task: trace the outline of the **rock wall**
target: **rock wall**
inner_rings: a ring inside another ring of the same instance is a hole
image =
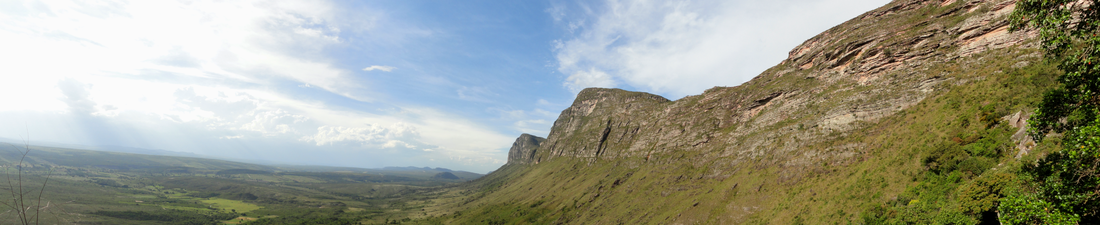
[[[524,133],[519,137],[516,140],[509,151],[508,160],[507,164],[527,164],[532,163],[534,155],[542,142],[543,142],[547,139],[540,137]]]
[[[935,1],[931,0],[899,0],[855,18],[808,40],[790,52],[789,58],[746,83],[736,87],[715,87],[700,94],[673,101],[652,94],[614,89],[591,88],[581,91],[571,106],[561,112],[547,139],[536,150],[520,151],[514,144],[508,162],[538,162],[559,157],[567,157],[593,160],[641,156],[646,163],[689,163],[704,165],[718,160],[733,165],[745,162],[790,166],[843,162],[860,153],[864,147],[859,144],[805,148],[846,135],[850,131],[919,103],[936,91],[951,87],[952,83],[965,82],[944,78],[944,74],[931,73],[929,68],[943,63],[982,60],[983,52],[1014,46],[1024,49],[1035,48],[1033,31],[1008,32],[1005,18],[1012,9],[1014,0]],[[1020,56],[1019,61],[1037,60],[1040,55]]]

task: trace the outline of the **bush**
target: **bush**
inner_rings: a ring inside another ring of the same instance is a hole
[[[931,172],[938,174],[945,174],[955,170],[958,168],[959,163],[969,158],[970,156],[966,151],[961,150],[957,144],[952,142],[943,142],[938,144],[924,157],[923,162]]]
[[[1025,202],[1014,205],[1010,210],[1017,210],[1021,212],[1039,214],[1023,216],[1027,218],[1044,218],[1052,216],[1070,215],[1084,222],[1092,223],[1099,222],[1100,206],[1100,167],[1100,123],[1100,119],[1092,124],[1075,128],[1069,131],[1063,139],[1063,150],[1052,153],[1033,165],[1025,165],[1021,172],[1026,176],[1030,177],[1036,185],[1037,193],[1017,196],[1014,201],[1021,201],[1036,198],[1038,202]],[[1044,211],[1034,211],[1041,206]]]
[[[1010,174],[1002,173],[995,173],[977,178],[967,185],[959,189],[958,198],[960,210],[965,213],[972,215],[976,215],[996,209],[1000,200],[1006,195],[1006,188],[1015,183],[1016,177]]]
[[[1064,212],[1060,210],[1053,204],[1030,194],[1019,194],[1012,195],[1002,199],[998,208],[1001,216],[1000,221],[1005,224],[1078,224],[1079,218],[1075,215]]]
[[[991,168],[996,164],[994,160],[989,158],[983,157],[970,157],[958,163],[957,169],[961,172],[968,174],[970,176],[979,175]]]

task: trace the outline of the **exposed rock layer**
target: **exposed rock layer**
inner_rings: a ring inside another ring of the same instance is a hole
[[[1021,45],[1025,48],[1034,48],[1034,43],[1027,41],[1037,34],[1032,31],[1007,32],[1006,16],[1013,10],[1014,0],[935,1],[927,0],[896,1],[851,20],[810,39],[791,51],[788,59],[741,86],[712,88],[702,94],[671,101],[657,95],[613,89],[589,88],[579,93],[572,106],[564,110],[554,124],[548,139],[533,144],[519,143],[530,135],[521,136],[510,152],[509,163],[539,162],[559,157],[585,158],[593,160],[643,156],[649,164],[688,163],[703,165],[719,159],[734,164],[748,161],[770,165],[795,166],[824,162],[832,163],[843,162],[860,153],[864,145],[829,146],[808,152],[796,149],[822,143],[919,103],[935,91],[963,81],[949,81],[941,74],[928,73],[929,67],[952,61],[979,60],[973,57],[989,50]],[[1020,61],[1034,60],[1038,56],[1031,56]]]
[[[507,164],[527,164],[531,163],[534,155],[540,144],[546,140],[545,138],[539,137],[525,133],[516,139],[509,151],[508,160]]]
[[[1007,81],[1051,71],[1047,61],[1023,68],[1042,58],[1031,31],[1008,32],[1005,20],[1015,1],[1007,0],[936,1],[898,0],[817,35],[791,51],[788,59],[738,87],[714,87],[701,94],[673,101],[651,94],[614,89],[592,88],[581,91],[572,105],[562,111],[546,140],[535,149],[512,155],[541,165],[507,166],[484,181],[497,193],[488,204],[505,201],[548,205],[559,219],[551,223],[629,224],[644,223],[683,224],[793,224],[801,218],[822,223],[862,223],[860,210],[872,206],[911,202],[902,198],[928,170],[923,160],[938,143],[956,142],[957,133],[972,137],[966,129],[977,104],[996,106],[997,98],[976,95],[995,93],[1010,95],[1014,90],[996,88],[1025,86]],[[1017,129],[1012,138],[1021,156],[1036,144],[1026,136],[1027,113],[1016,113],[999,122]],[[1028,110],[1023,104],[1007,111]]]

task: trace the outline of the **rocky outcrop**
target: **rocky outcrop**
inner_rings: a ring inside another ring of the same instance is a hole
[[[1010,0],[897,0],[818,35],[790,51],[789,58],[740,86],[711,88],[700,94],[672,101],[656,95],[615,89],[591,88],[581,91],[572,105],[561,112],[545,141],[541,141],[531,150],[522,136],[511,152],[508,164],[540,164],[504,167],[480,180],[494,197],[469,205],[493,205],[492,210],[501,202],[556,211],[544,223],[634,224],[639,223],[684,224],[791,224],[801,220],[823,223],[858,223],[869,207],[912,203],[910,190],[931,172],[929,160],[940,156],[938,147],[960,145],[967,152],[949,157],[963,156],[976,165],[993,165],[999,157],[987,157],[995,143],[996,154],[1026,155],[1036,144],[1027,134],[1027,113],[1005,116],[1001,122],[991,118],[1013,111],[1027,111],[1044,81],[1057,72],[1051,62],[1040,62],[1043,50],[1037,48],[1034,31],[1007,31],[1005,21],[1014,2]],[[1008,152],[1005,139],[1010,125],[1017,151]],[[984,176],[968,169],[955,174],[966,174],[957,181]],[[926,215],[949,215],[952,211],[928,211]]]
[[[592,88],[582,90],[570,107],[562,111],[546,141],[533,151],[518,151],[515,144],[508,161],[537,162],[562,157],[590,160],[637,157],[648,163],[665,164],[686,162],[698,166],[719,164],[727,167],[746,162],[767,166],[778,165],[798,173],[798,166],[845,163],[862,153],[865,146],[854,144],[831,146],[824,143],[915,105],[933,93],[967,81],[947,79],[943,71],[932,69],[949,63],[962,66],[983,60],[987,52],[1018,46],[1004,51],[1021,51],[1034,48],[1033,31],[1007,32],[1005,20],[1015,1],[1009,0],[934,1],[930,0],[900,0],[864,14],[808,40],[790,52],[789,58],[746,83],[736,87],[715,87],[701,94],[673,101],[651,94],[614,89]],[[1039,55],[1014,52],[996,54],[1019,54],[1017,61],[1037,60]]]
[[[539,137],[525,133],[518,137],[510,149],[509,152],[507,164],[527,164],[532,163],[534,155],[542,142],[546,140],[545,138]]]
[[[1014,114],[1006,116],[1003,118],[1010,127],[1017,128],[1017,131],[1011,136],[1011,140],[1016,144],[1015,148],[1017,152],[1014,158],[1019,159],[1030,152],[1036,145],[1035,141],[1028,133],[1028,128],[1029,128],[1027,120],[1029,119],[1030,115],[1021,111]]]

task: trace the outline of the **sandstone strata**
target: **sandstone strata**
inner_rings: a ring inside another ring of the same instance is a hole
[[[865,146],[854,144],[834,146],[821,144],[917,104],[935,92],[967,81],[944,78],[944,74],[930,73],[930,66],[953,62],[964,65],[970,61],[979,61],[983,52],[1014,46],[1034,49],[1034,31],[1007,32],[1006,18],[1015,1],[1005,0],[938,1],[902,0],[864,14],[808,40],[791,51],[788,59],[741,86],[712,88],[701,94],[671,101],[657,95],[613,89],[591,88],[581,91],[572,105],[560,114],[547,139],[532,150],[522,150],[526,144],[515,144],[510,152],[509,163],[537,162],[563,157],[591,160],[637,157],[654,164],[686,163],[715,166],[715,176],[723,176],[721,171],[746,162],[756,165],[773,165],[799,172],[799,167],[824,163],[844,163],[861,154]],[[1037,60],[1038,56],[1031,55],[1019,61]]]

